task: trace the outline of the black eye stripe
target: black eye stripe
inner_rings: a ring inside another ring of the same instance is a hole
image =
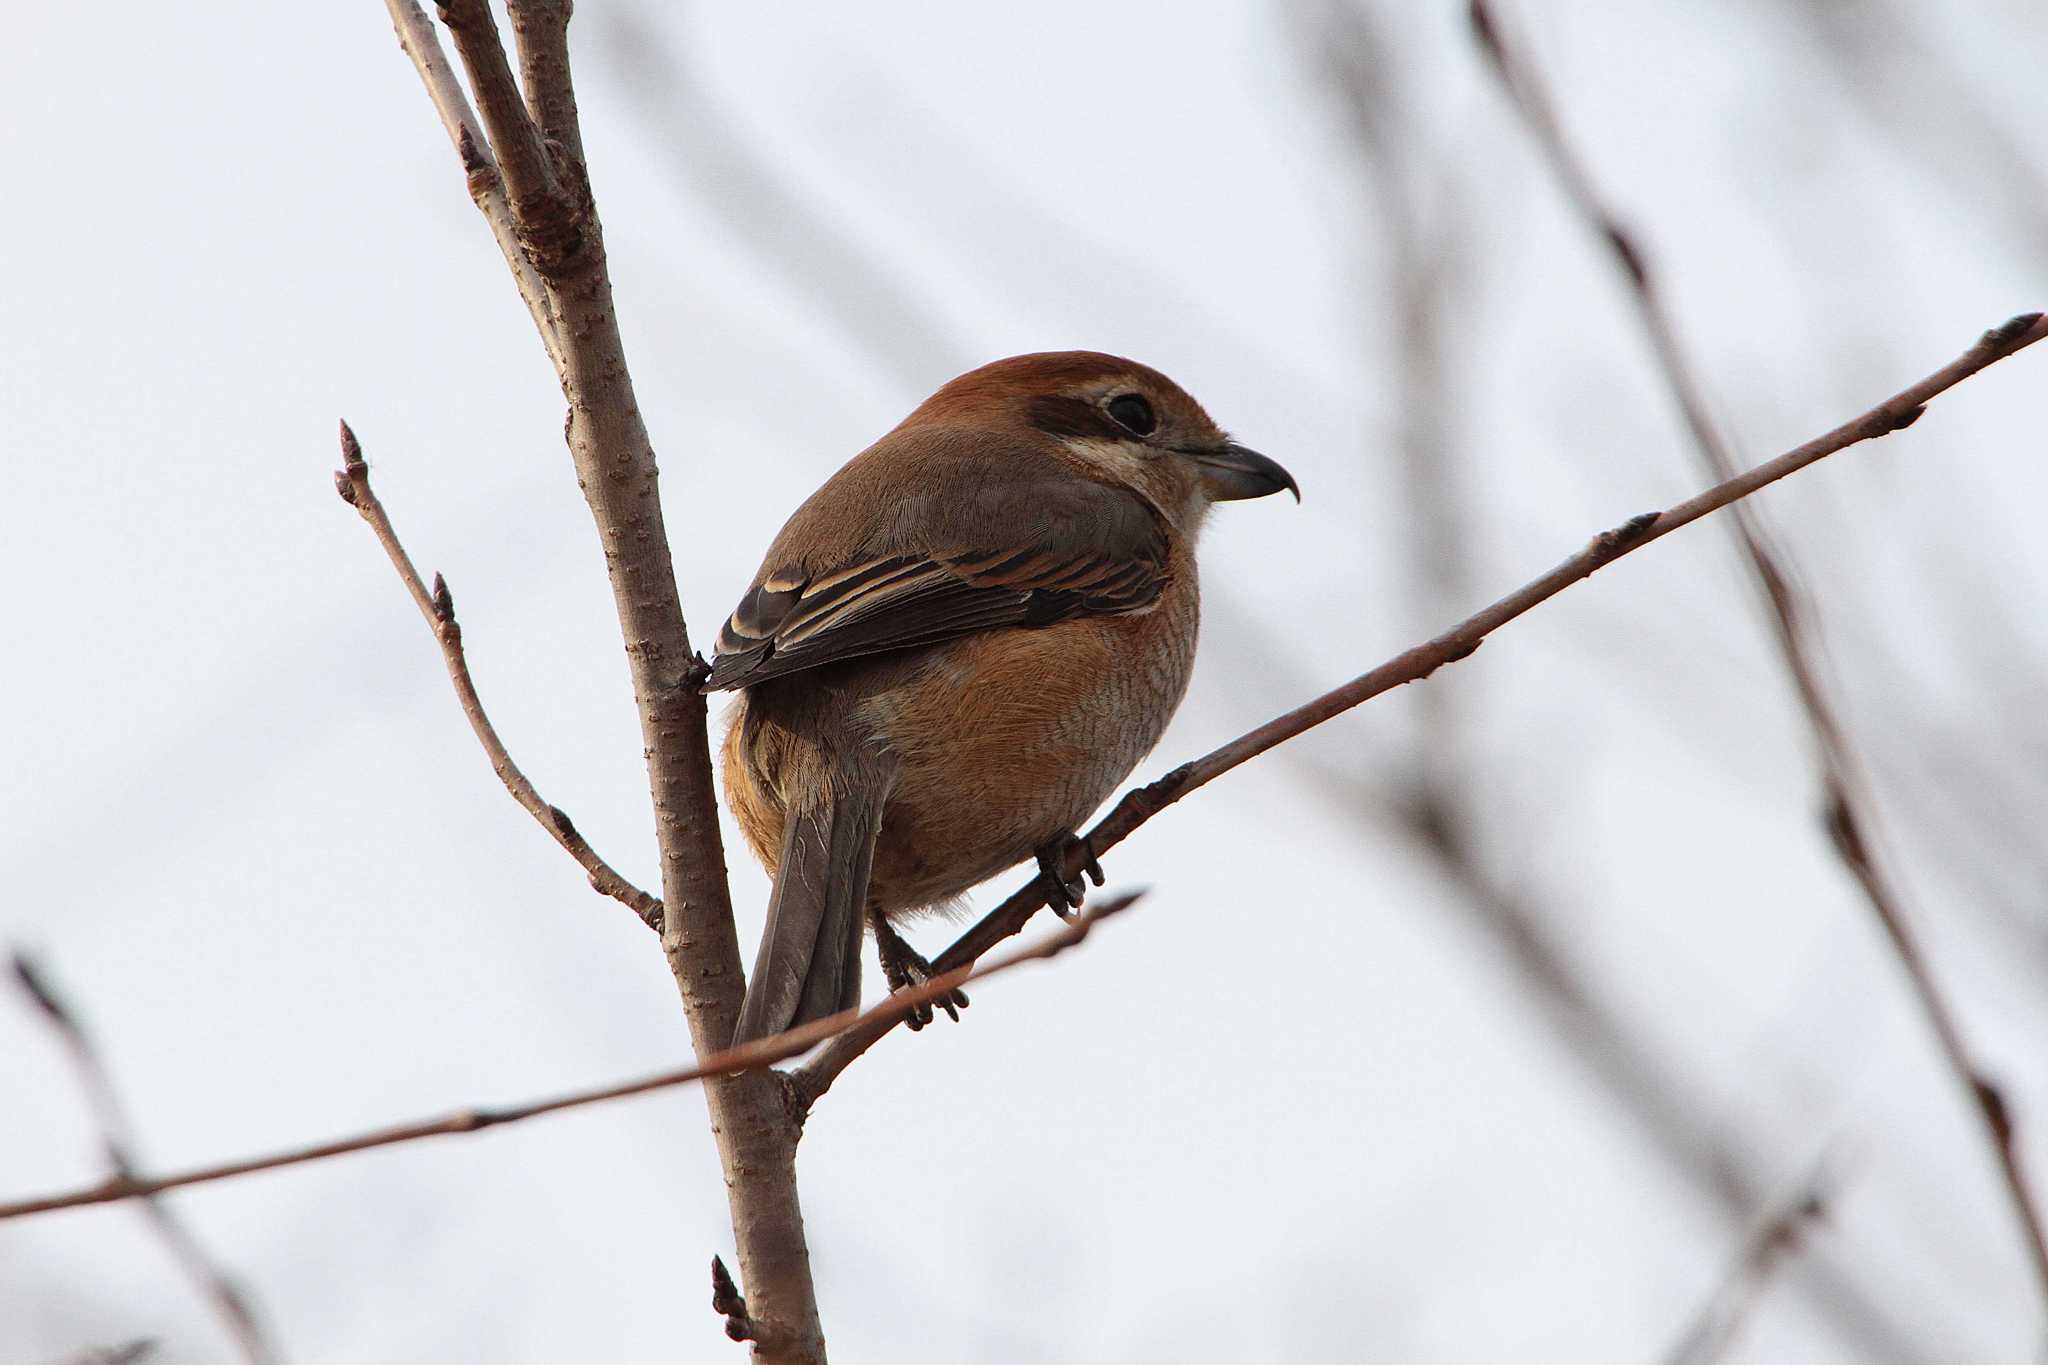
[[[1129,434],[1091,401],[1080,398],[1047,395],[1031,399],[1027,407],[1028,419],[1034,427],[1050,435],[1118,439]]]
[[[1157,427],[1156,417],[1150,404],[1142,395],[1127,393],[1111,398],[1106,406],[1109,415],[1124,428],[1140,436],[1149,436]]]

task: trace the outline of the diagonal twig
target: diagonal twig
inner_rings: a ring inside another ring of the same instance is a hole
[[[1745,1237],[1730,1265],[1710,1296],[1664,1358],[1666,1365],[1708,1365],[1724,1353],[1746,1314],[1759,1297],[1782,1259],[1800,1250],[1805,1233],[1827,1218],[1831,1192],[1826,1161],[1823,1157],[1790,1194],[1765,1211]]]
[[[2026,313],[1990,330],[1954,361],[1841,426],[1660,513],[1645,513],[1595,537],[1587,546],[1546,573],[1432,639],[1128,794],[1069,851],[1063,870],[1068,879],[1079,875],[1086,856],[1105,852],[1175,802],[1246,761],[1388,690],[1428,677],[1440,667],[1472,655],[1491,632],[1598,570],[1608,563],[1849,446],[1910,426],[1931,399],[1985,368],[2048,336],[2048,323],[2040,313]],[[938,957],[934,969],[945,972],[971,962],[990,947],[1019,931],[1044,904],[1042,883],[1034,880],[987,914]],[[894,1026],[878,1021],[848,1031],[792,1076],[798,1100],[807,1106],[827,1091],[840,1073]]]
[[[139,1365],[155,1354],[157,1342],[150,1338],[141,1338],[110,1347],[92,1347],[64,1356],[50,1365]]]
[[[1049,959],[1082,943],[1097,925],[1134,905],[1145,893],[1141,890],[1111,897],[1087,909],[1040,940],[984,966],[966,966],[934,974],[922,984],[898,990],[868,1010],[850,1009],[771,1037],[709,1055],[697,1064],[628,1081],[506,1107],[462,1109],[439,1117],[387,1127],[272,1154],[212,1165],[161,1176],[145,1176],[123,1169],[97,1186],[55,1195],[0,1203],[0,1221],[62,1209],[150,1196],[167,1191],[432,1137],[473,1133],[488,1128],[727,1075],[764,1070],[846,1030],[885,1021],[891,1023],[971,982],[998,975],[1027,963]]]
[[[30,957],[17,951],[11,961],[17,981],[62,1041],[97,1122],[112,1181],[133,1181],[137,1178],[131,1154],[131,1128],[109,1074],[78,1019]],[[193,1233],[162,1199],[145,1197],[143,1210],[182,1272],[212,1306],[250,1365],[277,1365],[283,1358],[263,1329],[249,1296],[215,1263]]]
[[[369,524],[435,636],[462,709],[496,773],[512,797],[586,870],[592,888],[629,906],[644,923],[659,933],[662,922],[662,901],[629,882],[592,849],[563,810],[546,802],[510,755],[485,712],[468,667],[460,629],[446,583],[438,573],[430,590],[394,531],[386,512],[370,486],[369,470],[355,434],[344,420],[339,425],[344,467],[334,475],[336,490]]]
[[[1806,608],[1782,552],[1773,547],[1751,508],[1736,508],[1736,530],[1771,610],[1775,639],[1817,743],[1824,804],[1831,841],[1861,890],[1905,974],[1950,1071],[1968,1095],[1996,1160],[2040,1294],[2048,1303],[2048,1237],[2018,1157],[2010,1113],[2000,1090],[1974,1062],[1958,1022],[1918,942],[1899,886],[1876,848],[1872,811],[1876,808],[1862,764],[1829,697],[1816,644],[1806,622]],[[1567,138],[1535,71],[1507,43],[1485,0],[1469,0],[1469,16],[1475,37],[1552,166],[1573,208],[1608,245],[1628,282],[1631,299],[1702,464],[1713,477],[1726,478],[1735,468],[1735,458],[1710,416],[1701,384],[1681,342],[1643,250],[1606,205]]]

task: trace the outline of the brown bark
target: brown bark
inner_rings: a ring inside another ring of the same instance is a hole
[[[660,501],[655,455],[635,397],[613,301],[601,227],[583,166],[565,40],[567,3],[512,3],[510,11],[530,89],[520,92],[486,0],[447,0],[439,6],[472,84],[524,261],[542,284],[563,393],[568,406],[566,439],[605,556],[641,721],[660,859],[664,911],[662,942],[700,1058],[721,1050],[732,1035],[744,989],[711,774],[706,702],[691,683],[693,655],[678,596]],[[824,1352],[793,1169],[800,1124],[779,1073],[755,1072],[712,1079],[705,1089],[723,1166],[746,1299],[761,1332],[753,1347],[757,1361],[823,1362]],[[386,0],[407,50],[414,57],[474,179],[483,149],[463,146],[475,136],[466,108],[451,116],[447,82],[437,83],[421,54],[419,11],[406,0]]]

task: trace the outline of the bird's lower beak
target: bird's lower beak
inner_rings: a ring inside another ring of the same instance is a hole
[[[1262,497],[1286,489],[1300,502],[1300,491],[1293,477],[1277,462],[1255,451],[1232,442],[1214,450],[1191,450],[1183,452],[1198,465],[1205,490],[1212,501],[1238,500]]]

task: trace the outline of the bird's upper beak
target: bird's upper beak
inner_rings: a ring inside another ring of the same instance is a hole
[[[1197,464],[1205,490],[1212,501],[1238,500],[1262,497],[1286,489],[1300,502],[1300,491],[1293,477],[1277,462],[1249,448],[1230,442],[1217,449],[1185,450],[1181,452]]]

